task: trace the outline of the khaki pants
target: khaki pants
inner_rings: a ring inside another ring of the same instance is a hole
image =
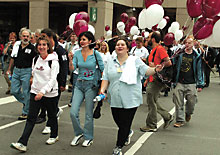
[[[188,115],[194,114],[193,113],[195,105],[197,102],[197,95],[196,84],[185,84],[177,83],[177,85],[174,91],[173,96],[173,101],[175,105],[176,109],[176,121],[179,122],[183,122],[185,121],[184,112],[184,104],[185,106],[185,113]],[[184,97],[187,100],[185,105],[184,101]]]
[[[170,119],[170,115],[167,110],[166,110],[159,104],[158,99],[160,91],[165,88],[165,84],[159,82],[155,80],[153,82],[149,83],[148,84],[146,92],[147,92],[147,101],[149,112],[146,121],[146,126],[152,128],[157,128],[157,113],[158,113],[162,116],[164,120],[168,120]]]

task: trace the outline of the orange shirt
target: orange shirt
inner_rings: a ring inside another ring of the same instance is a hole
[[[149,63],[152,62],[153,56],[156,49],[156,53],[154,57],[154,64],[156,65],[161,64],[161,62],[164,58],[169,57],[166,50],[160,45],[159,45],[154,48],[152,50],[148,58]],[[149,82],[152,82],[153,80],[153,76],[150,76],[149,78]]]

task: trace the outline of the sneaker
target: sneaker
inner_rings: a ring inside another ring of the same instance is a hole
[[[130,130],[128,137],[126,140],[125,144],[126,146],[130,144],[131,137],[133,136],[134,132],[133,130]]]
[[[120,147],[115,147],[113,150],[113,151],[112,155],[122,155],[122,151]]]
[[[87,147],[91,145],[93,142],[92,138],[91,140],[84,140],[84,142],[82,144],[83,147]]]
[[[184,122],[176,122],[174,125],[174,127],[179,128],[183,126],[184,126]]]
[[[173,115],[170,115],[170,119],[168,120],[164,120],[164,124],[163,128],[165,129],[168,128],[168,127],[170,124],[174,119]]]
[[[68,107],[71,107],[71,103],[70,104],[69,102]]]
[[[59,120],[60,117],[63,112],[62,108],[59,107],[59,110],[57,114],[57,119]]]
[[[146,94],[146,91],[142,91],[142,94]]]
[[[140,127],[140,131],[145,132],[156,132],[157,130],[157,128],[152,128],[145,126],[141,128]]]
[[[14,149],[18,150],[22,152],[26,152],[27,151],[27,147],[25,146],[21,143],[17,142],[18,143],[11,143],[10,147]]]
[[[27,119],[27,115],[26,114],[22,114],[22,115],[18,117],[18,120],[26,120]]]
[[[43,129],[42,134],[50,134],[51,132],[51,127],[45,126],[44,131]]]
[[[35,124],[39,124],[45,122],[46,120],[46,118],[38,117],[37,118],[37,119],[35,123]]]
[[[75,146],[79,144],[79,140],[83,137],[83,134],[81,134],[79,135],[74,137],[74,138],[71,143],[71,146]]]
[[[185,118],[186,122],[189,122],[191,119],[191,115],[188,115],[186,112],[185,114]]]
[[[4,93],[8,95],[10,94],[10,90],[8,90]]]
[[[58,136],[55,138],[49,138],[46,142],[46,144],[50,145],[56,143],[58,140]]]

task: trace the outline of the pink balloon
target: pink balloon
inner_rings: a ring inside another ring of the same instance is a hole
[[[145,5],[147,9],[150,5],[155,4],[161,5],[162,4],[164,0],[145,0]]]
[[[171,32],[169,33],[168,33],[164,36],[163,40],[165,45],[170,46],[168,45],[172,45],[174,40],[175,40],[174,34]]]
[[[220,16],[216,16],[212,19],[214,20],[214,25],[220,18]]]
[[[202,5],[202,13],[204,17],[210,18],[215,17],[219,12],[220,14],[220,1],[218,0],[203,0]]]
[[[194,18],[200,16],[202,13],[202,1],[204,0],[187,0],[187,10],[190,17]]]
[[[110,30],[110,26],[108,25],[105,26],[105,31],[106,31]]]
[[[153,31],[157,31],[157,28],[158,24],[157,24],[153,26],[152,29]]]
[[[206,17],[202,17],[198,19],[194,25],[193,30],[193,34],[196,40],[197,39],[199,40],[204,39],[208,37],[212,34],[214,23],[213,19],[205,18]]]
[[[127,22],[129,17],[127,13],[122,13],[120,17],[121,17],[121,21],[124,23],[126,23]]]
[[[136,17],[130,17],[128,23],[133,26],[135,25],[137,20],[136,21]]]
[[[171,20],[170,19],[168,16],[165,16],[164,19],[166,19],[167,23]]]
[[[129,33],[132,26],[132,24],[131,26],[128,22],[125,26],[125,32],[128,33]]]
[[[89,16],[87,12],[79,12],[75,17],[75,22],[79,20],[85,20],[88,24],[89,20]]]
[[[79,34],[86,31],[88,31],[88,23],[84,20],[77,20],[74,24],[73,26],[74,32],[77,36],[81,35]]]

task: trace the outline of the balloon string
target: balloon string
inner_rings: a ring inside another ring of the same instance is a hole
[[[188,17],[184,25],[185,28],[187,24],[190,17],[188,15]]]

